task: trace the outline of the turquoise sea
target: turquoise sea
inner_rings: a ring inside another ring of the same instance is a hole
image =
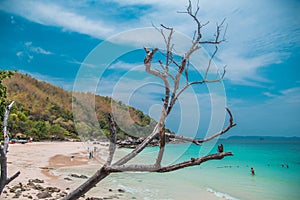
[[[194,200],[203,199],[207,200],[214,199],[228,199],[255,200],[259,199],[268,200],[300,200],[300,138],[282,139],[267,138],[261,141],[259,138],[249,139],[227,139],[210,142],[202,146],[187,143],[181,144],[171,144],[167,145],[164,159],[164,164],[169,164],[191,159],[190,158],[217,152],[217,144],[223,143],[225,151],[232,151],[234,155],[220,160],[206,162],[201,165],[168,173],[123,173],[113,174],[99,183],[92,193],[99,194],[107,192],[108,188],[115,190],[119,188],[126,190],[123,199],[166,200],[178,200],[185,199]],[[139,163],[154,163],[157,154],[158,147],[148,147],[132,162]],[[117,155],[121,156],[131,151],[131,149],[118,149]],[[252,166],[255,171],[255,175],[251,174],[250,169]],[[88,174],[92,174],[91,170]]]
[[[203,146],[199,146],[192,144],[175,144],[167,145],[164,163],[166,164],[190,159],[209,152],[215,153],[219,143],[223,143],[225,151],[232,151],[234,156],[215,161],[210,161],[201,165],[165,174],[140,173],[136,174],[130,173],[131,181],[124,179],[125,175],[119,174],[115,176],[115,181],[119,181],[119,184],[128,190],[132,190],[133,193],[144,193],[144,199],[181,199],[179,194],[185,194],[189,195],[189,199],[202,199],[195,192],[193,195],[193,188],[201,188],[219,197],[230,199],[239,199],[252,200],[256,199],[285,200],[296,200],[300,199],[300,140],[295,138],[287,139],[270,138],[262,139],[255,138],[253,139],[244,139],[220,140],[216,142],[211,142]],[[151,147],[146,149],[143,153],[135,162],[151,163],[155,157],[158,147]],[[255,171],[254,177],[250,171],[251,166]],[[120,151],[130,151],[127,148]]]

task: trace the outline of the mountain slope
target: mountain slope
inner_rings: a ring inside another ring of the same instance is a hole
[[[108,113],[111,113],[112,105],[118,110],[117,114],[120,115],[122,120],[117,122],[117,139],[123,139],[129,135],[132,137],[144,137],[151,131],[155,123],[150,117],[145,115],[141,111],[113,100],[109,97],[105,97],[88,93],[77,93],[72,98],[72,92],[69,92],[45,82],[36,80],[28,75],[16,73],[13,77],[3,82],[8,88],[8,100],[16,102],[11,112],[9,119],[9,129],[12,136],[19,132],[24,134],[28,137],[32,137],[37,140],[44,139],[62,139],[69,138],[94,139],[105,138],[109,133],[109,124],[107,118]],[[96,124],[88,119],[81,119],[81,116],[85,116],[93,115],[95,109],[98,121]],[[74,108],[77,108],[76,119],[74,124],[72,106],[72,102]],[[92,105],[95,98],[95,106],[90,108],[86,105]],[[129,112],[130,117],[127,116]]]

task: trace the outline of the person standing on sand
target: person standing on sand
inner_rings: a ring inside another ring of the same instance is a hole
[[[93,156],[93,151],[89,151],[89,159],[91,159],[95,156]]]
[[[253,168],[251,166],[251,174],[254,175],[255,175],[255,172]]]

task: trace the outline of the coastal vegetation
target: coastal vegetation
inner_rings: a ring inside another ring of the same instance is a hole
[[[50,140],[81,139],[75,129],[84,129],[86,134],[91,136],[92,134],[94,139],[105,139],[109,134],[109,124],[107,116],[111,111],[111,104],[113,104],[125,112],[129,110],[132,120],[139,125],[147,129],[147,127],[151,128],[151,124],[154,124],[155,121],[141,111],[135,108],[127,106],[120,101],[116,101],[111,98],[98,95],[95,96],[95,110],[102,133],[99,134],[99,129],[92,126],[92,124],[80,122],[75,125],[73,118],[72,107],[72,92],[39,80],[32,78],[30,75],[26,74],[15,73],[11,78],[5,80],[3,84],[7,86],[7,97],[8,101],[14,100],[15,104],[11,111],[8,122],[8,126],[11,136],[15,137],[19,132],[27,138],[33,138],[33,140]],[[138,138],[146,136],[146,133],[134,127],[130,127],[135,134],[135,136],[129,136]],[[125,131],[124,131],[117,126],[117,139],[124,139],[128,137]],[[80,97],[84,98],[86,101],[90,101],[94,95],[90,93],[79,93]],[[80,101],[73,100],[73,105]],[[128,119],[124,118],[124,124],[126,124]]]
[[[5,110],[7,105],[8,104],[6,100],[7,96],[7,88],[3,83],[6,79],[11,77],[13,74],[13,72],[12,71],[0,70],[0,119],[1,123],[3,121],[4,117]],[[2,129],[2,123],[0,125],[1,131]]]

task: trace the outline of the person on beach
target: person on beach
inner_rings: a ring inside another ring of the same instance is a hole
[[[251,174],[254,175],[255,175],[255,172],[253,167],[251,167]]]
[[[89,153],[89,159],[92,159],[93,157],[93,152],[91,150]]]

